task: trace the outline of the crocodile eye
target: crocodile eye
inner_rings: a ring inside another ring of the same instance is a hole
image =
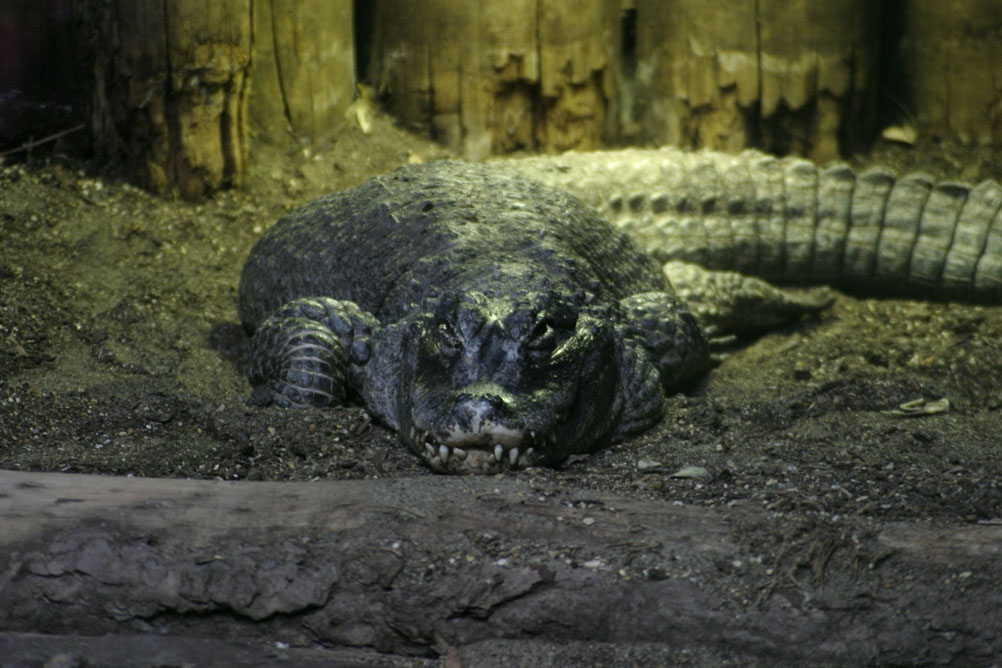
[[[556,332],[552,326],[546,321],[540,321],[535,326],[530,334],[527,343],[528,349],[536,351],[550,351],[554,350],[557,344],[557,337]]]
[[[450,322],[441,322],[437,329],[439,340],[445,350],[451,351],[455,351],[460,349],[462,345],[461,340]]]

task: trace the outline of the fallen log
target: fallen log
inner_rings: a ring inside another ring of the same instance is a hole
[[[178,636],[159,636],[139,633],[97,636],[56,635],[32,633],[0,633],[0,667],[22,668],[26,666],[85,666],[89,668],[163,668],[167,666],[224,666],[231,668],[289,667],[294,668],[431,668],[439,663],[430,659],[397,657],[382,655],[371,650],[308,648],[290,648],[278,644],[260,645]]]
[[[770,515],[752,507],[701,508],[580,489],[564,490],[550,480],[440,477],[312,483],[231,482],[0,472],[0,629],[10,650],[26,632],[80,636],[145,634],[298,648],[351,647],[401,655],[430,657],[502,639],[527,647],[537,642],[645,645],[796,662],[860,664],[890,662],[907,665],[954,661],[983,666],[1002,653],[1002,526],[864,525],[857,519],[836,523]],[[776,536],[774,545],[743,539],[752,526],[756,536]]]

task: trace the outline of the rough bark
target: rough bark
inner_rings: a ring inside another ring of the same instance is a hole
[[[19,668],[38,666],[48,668],[71,667],[102,668],[161,668],[176,666],[225,666],[229,668],[293,667],[298,668],[421,668],[441,665],[437,660],[383,655],[372,650],[305,648],[289,648],[278,644],[248,643],[181,636],[159,636],[141,632],[94,636],[33,633],[0,633],[0,668]]]
[[[259,0],[253,3],[254,59],[250,95],[250,119],[253,129],[261,138],[275,142],[286,142],[291,135],[316,141],[328,139],[340,124],[354,94],[354,56],[352,2],[348,0]]]
[[[151,633],[175,638],[198,637],[246,643],[367,647],[398,654],[432,654],[503,638],[521,643],[574,642],[656,645],[677,650],[690,647],[788,663],[811,662],[989,665],[1002,649],[1002,595],[996,586],[1002,571],[1002,526],[874,526],[871,531],[796,521],[738,505],[723,510],[627,499],[599,492],[542,493],[526,482],[492,478],[429,478],[328,483],[232,483],[0,472],[0,630],[8,649],[31,646],[25,632],[79,635]],[[785,537],[773,547],[746,544],[742,536],[751,527]]]
[[[228,0],[210,3],[188,0],[160,3],[125,0],[80,0],[78,11],[86,29],[93,58],[93,82],[91,126],[96,146],[105,160],[122,166],[146,186],[160,193],[175,189],[185,198],[194,199],[219,188],[242,183],[247,156],[245,111],[251,55],[250,0]]]
[[[616,126],[616,83],[619,2],[582,0],[521,0],[475,3],[453,0],[388,0],[377,5],[370,74],[391,110],[409,125],[427,133],[473,159],[519,149],[553,151],[574,148],[595,148],[609,139]]]
[[[917,122],[919,131],[937,136],[955,136],[962,140],[991,145],[1002,142],[1002,0],[954,0],[950,2],[928,2],[909,0],[903,3],[905,36],[901,48],[902,61],[907,65],[907,112],[914,115],[908,120]]]
[[[857,146],[872,121],[878,41],[878,4],[859,1],[836,3],[762,1],[757,3],[737,1],[706,3],[699,0],[672,0],[669,10],[661,0],[636,0],[637,42],[637,114],[640,119],[639,139],[688,147],[707,147],[733,151],[754,145],[775,153],[793,152],[826,161]]]

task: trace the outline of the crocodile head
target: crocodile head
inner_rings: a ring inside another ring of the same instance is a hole
[[[622,410],[614,328],[604,310],[594,307],[583,293],[569,296],[546,290],[512,295],[474,291],[438,295],[387,328],[370,361],[365,390],[367,406],[398,431],[402,441],[434,469],[443,472],[486,472],[561,461],[569,454],[592,451],[607,442]]]

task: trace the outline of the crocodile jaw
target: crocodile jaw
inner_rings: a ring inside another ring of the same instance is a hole
[[[433,470],[443,473],[496,473],[506,470],[523,469],[546,462],[548,458],[541,454],[554,448],[559,438],[555,431],[540,433],[533,430],[513,428],[485,421],[476,432],[465,431],[455,426],[439,438],[434,432],[416,427],[412,427],[406,437],[402,439],[409,448],[420,456]]]

